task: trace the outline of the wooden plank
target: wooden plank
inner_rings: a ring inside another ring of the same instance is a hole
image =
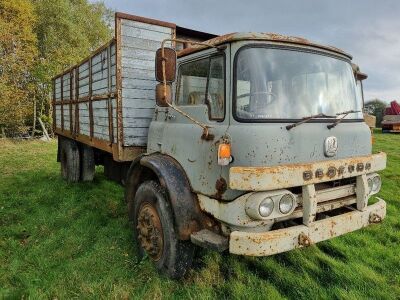
[[[93,109],[107,109],[107,100],[101,100],[97,101],[94,101],[93,104]]]
[[[154,113],[154,109],[136,109],[128,108],[123,110],[123,118],[153,118]]]
[[[83,71],[80,71],[79,69],[79,78],[80,80],[86,78],[90,77],[89,76],[89,70],[87,69]]]
[[[143,29],[135,27],[123,25],[122,24],[121,29],[122,38],[129,37],[140,38],[140,39],[156,41],[160,43],[165,39],[171,38],[171,32],[167,33],[164,33],[146,29]]]
[[[124,98],[141,99],[145,98],[146,99],[150,99],[155,98],[155,91],[153,90],[146,90],[134,89],[124,88],[122,91],[122,97]]]
[[[85,86],[89,85],[89,77],[87,77],[83,79],[79,79],[79,87],[82,88]]]
[[[141,60],[146,60],[151,61],[154,63],[155,60],[156,50],[147,50],[139,49],[132,47],[124,47],[123,50],[122,56],[124,57],[133,58]]]
[[[146,137],[147,139],[148,131],[148,127],[142,128],[134,127],[124,127],[124,131],[127,137],[133,138],[136,137]]]
[[[108,92],[108,88],[106,86],[105,88],[95,89],[92,91],[92,95],[94,96],[98,95],[102,95]]]
[[[108,88],[107,79],[103,79],[105,80],[98,81],[93,83],[92,87],[92,91],[103,89],[105,89],[105,92],[102,94],[107,94],[108,92]]]
[[[136,68],[134,67],[124,66],[123,73],[123,78],[142,79],[147,79],[147,80],[151,79],[155,79],[155,70],[148,70]]]
[[[103,78],[97,78],[97,80],[93,80],[92,84],[93,88],[103,87],[107,87],[108,85],[108,80],[107,75]]]
[[[124,109],[154,109],[155,107],[155,101],[151,99],[128,99],[124,98]]]
[[[157,41],[143,39],[125,36],[122,36],[121,40],[122,46],[123,47],[134,47],[138,49],[149,50],[155,50],[161,47],[161,42]],[[167,46],[172,45],[168,42],[164,44]]]
[[[80,74],[81,72],[89,69],[89,61],[87,61],[85,62],[78,67],[79,71]]]
[[[128,118],[124,120],[124,128],[136,128],[138,127],[145,128],[149,127],[152,120],[152,118],[141,118],[137,117],[135,118]]]
[[[144,29],[158,32],[163,33],[169,33],[171,36],[171,33],[172,29],[168,27],[165,27],[157,25],[149,24],[141,22],[124,19],[122,19],[121,25],[123,26],[127,26],[135,28]]]
[[[152,70],[153,72],[153,79],[154,77],[155,64],[154,60],[152,61],[143,60],[139,60],[135,58],[129,57],[122,57],[121,59],[123,68],[127,67],[134,68],[149,70]]]
[[[93,66],[92,67],[92,75],[99,72],[106,72],[107,68],[108,68],[108,64],[106,62],[104,63],[101,62]]]
[[[158,82],[156,80],[148,79],[150,80],[144,79],[136,79],[126,78],[122,78],[122,86],[123,88],[140,89],[146,89],[150,90],[155,91],[156,86]]]
[[[108,73],[107,75],[108,70],[106,69],[100,72],[94,73],[92,76],[92,82],[94,83],[98,81],[105,80],[109,79],[108,78]]]
[[[105,48],[104,50],[100,52],[92,57],[92,67],[97,64],[104,61],[105,62],[107,61],[107,57],[106,50]]]
[[[124,140],[124,145],[127,146],[145,146],[147,143],[147,134],[146,134],[142,136],[138,136],[134,134],[132,135],[127,134]]]

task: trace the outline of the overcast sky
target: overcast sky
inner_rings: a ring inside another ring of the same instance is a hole
[[[304,37],[317,42],[338,47],[353,55],[353,61],[358,64],[363,72],[367,73],[369,77],[364,83],[365,99],[379,98],[388,102],[394,99],[400,100],[400,0],[333,0],[329,1],[317,0],[236,0],[229,1],[205,0],[196,1],[182,0],[159,0],[155,1],[143,0],[105,0],[106,5],[114,10],[176,23],[177,25],[211,33],[220,34],[232,32],[273,32]]]

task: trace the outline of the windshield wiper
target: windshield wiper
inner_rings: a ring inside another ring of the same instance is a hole
[[[343,120],[346,116],[350,114],[355,113],[362,112],[358,110],[359,111],[353,110],[348,110],[350,111],[346,111],[339,113],[335,114],[338,116],[344,115],[342,117],[336,120],[333,124],[327,125],[327,128],[330,129],[334,128],[336,126],[343,121]]]
[[[320,113],[320,114],[308,116],[309,117],[303,117],[301,121],[291,124],[286,126],[286,129],[289,130],[300,125],[305,123],[311,120],[318,118],[336,118],[335,116],[331,116]]]

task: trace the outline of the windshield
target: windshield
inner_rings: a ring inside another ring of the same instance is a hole
[[[283,119],[300,119],[307,116],[320,114],[331,115],[341,112],[351,110],[361,111],[362,105],[360,98],[356,96],[355,80],[350,63],[341,59],[312,52],[304,52],[298,49],[257,47],[241,49],[236,60],[236,95],[235,116],[240,119],[254,120]],[[346,119],[362,119],[362,113],[350,114]]]

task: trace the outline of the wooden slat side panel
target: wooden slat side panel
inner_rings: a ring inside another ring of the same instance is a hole
[[[161,46],[161,42],[165,39],[172,38],[173,32],[171,28],[164,27],[157,25],[145,24],[135,21],[122,19],[121,24],[121,58],[122,74],[121,85],[122,89],[123,125],[124,138],[123,142],[125,146],[143,146],[147,144],[148,129],[154,113],[155,101],[155,88],[157,83],[155,79],[155,54],[157,49]]]

